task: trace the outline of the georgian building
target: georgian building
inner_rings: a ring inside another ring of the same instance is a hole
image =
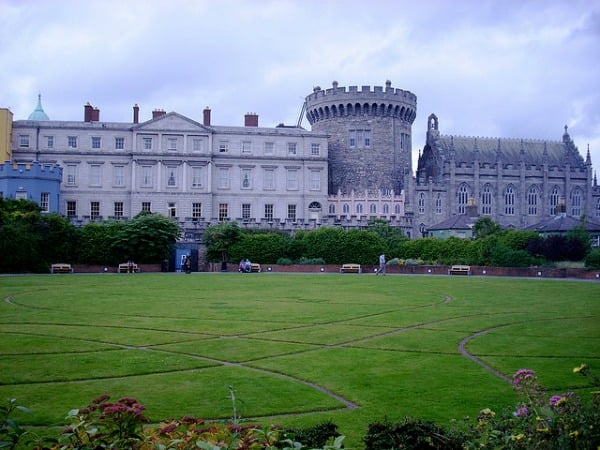
[[[188,239],[197,240],[206,225],[223,221],[235,221],[250,226],[281,227],[320,222],[327,204],[327,167],[328,149],[327,136],[297,127],[280,126],[272,128],[259,127],[257,114],[246,114],[244,126],[215,126],[211,124],[211,111],[205,108],[202,123],[174,112],[154,111],[152,119],[139,123],[139,106],[133,106],[133,120],[129,123],[102,122],[99,109],[87,104],[84,108],[84,121],[14,120],[12,134],[13,158],[14,163],[38,162],[42,165],[59,165],[63,171],[59,212],[78,224],[93,220],[130,218],[143,211],[157,212],[181,222]]]

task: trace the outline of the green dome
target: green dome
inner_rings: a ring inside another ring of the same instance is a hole
[[[38,102],[36,107],[34,111],[29,115],[28,120],[35,121],[46,121],[50,120],[48,116],[44,111],[41,102],[41,94],[38,94]]]

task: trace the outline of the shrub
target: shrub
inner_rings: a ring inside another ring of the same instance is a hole
[[[293,263],[291,259],[283,257],[281,258],[279,258],[276,263],[279,265],[290,265]]]
[[[585,267],[589,269],[600,269],[600,248],[595,248],[589,252],[585,260]]]
[[[401,421],[397,423],[393,423],[386,420],[382,422],[376,422],[369,424],[367,433],[363,440],[365,444],[365,450],[394,450],[398,449],[439,450],[462,450],[464,438],[461,433],[454,431],[444,429],[434,423],[406,417]]]
[[[321,265],[325,264],[325,260],[322,258],[310,258],[300,257],[296,262],[297,264],[306,265]]]
[[[337,430],[337,425],[330,421],[326,421],[307,428],[286,428],[283,430],[286,436],[295,442],[297,442],[308,448],[319,448],[325,446],[331,438],[336,438],[340,436],[340,434]]]

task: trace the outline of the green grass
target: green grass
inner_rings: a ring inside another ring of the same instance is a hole
[[[574,389],[586,394],[586,379],[573,375],[572,368],[584,362],[600,373],[600,284],[592,282],[468,277],[409,276],[260,274],[249,276],[231,274],[180,274],[16,276],[0,276],[0,398],[14,398],[33,412],[18,419],[25,424],[44,426],[63,424],[68,410],[84,406],[101,394],[136,397],[146,408],[151,421],[187,415],[212,419],[232,417],[228,386],[235,388],[240,415],[266,423],[280,422],[298,427],[332,419],[347,438],[347,445],[358,449],[369,422],[387,417],[393,421],[409,415],[448,425],[450,420],[476,415],[484,407],[500,409],[517,401],[509,383],[462,355],[458,347],[467,337],[466,350],[507,377],[522,367],[536,370],[542,382],[557,392]],[[344,401],[358,405],[349,409]]]

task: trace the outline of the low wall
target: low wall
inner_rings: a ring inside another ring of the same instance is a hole
[[[548,278],[570,278],[596,280],[600,280],[600,271],[593,271],[584,269],[566,268],[550,268],[530,267],[524,268],[508,267],[471,266],[471,274],[478,276],[496,276],[519,277]],[[262,272],[287,273],[339,273],[340,265],[288,265],[262,264]],[[410,266],[386,266],[386,272],[390,274],[448,275],[449,266],[441,265],[412,265]],[[362,274],[373,274],[378,266],[374,265],[362,265]],[[208,272],[221,272],[221,263],[208,263]],[[238,264],[227,264],[227,272],[238,272]]]
[[[91,265],[77,264],[72,265],[74,273],[118,273],[118,266]],[[141,273],[148,272],[161,272],[161,264],[138,264]]]

